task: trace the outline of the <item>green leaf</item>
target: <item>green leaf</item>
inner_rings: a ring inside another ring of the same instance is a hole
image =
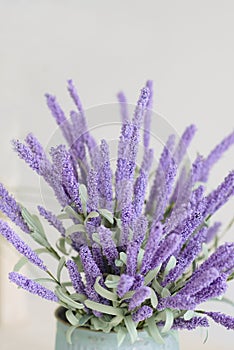
[[[95,211],[91,211],[86,218],[84,222],[84,224],[86,224],[88,220],[94,218],[99,217],[99,213]]]
[[[70,295],[70,298],[76,301],[78,301],[82,303],[87,299],[87,296],[83,294],[78,293],[74,293]]]
[[[202,246],[202,252],[204,256],[205,261],[208,257],[209,255],[208,245],[205,243],[203,243]]]
[[[25,257],[20,258],[19,260],[15,265],[13,269],[14,272],[19,272],[21,268],[29,262],[29,260]]]
[[[69,254],[66,249],[65,244],[65,238],[63,237],[61,237],[57,240],[56,245],[56,246],[63,254],[68,255],[69,255]]]
[[[86,314],[82,316],[79,321],[79,326],[83,326],[94,316]]]
[[[82,224],[75,224],[77,225],[73,225],[66,229],[66,236],[69,236],[74,233],[79,232],[86,232],[85,226]]]
[[[99,234],[95,232],[95,233],[92,234],[92,238],[94,242],[98,243],[100,246],[100,239]]]
[[[175,257],[175,256],[172,255],[169,260],[164,271],[164,276],[166,276],[176,265],[177,261]]]
[[[71,217],[66,213],[62,213],[58,215],[57,214],[57,219],[62,220],[71,219]]]
[[[95,291],[101,296],[109,300],[113,301],[117,301],[118,299],[117,295],[114,293],[107,290],[100,285],[99,282],[101,278],[99,275],[96,280],[94,286]]]
[[[141,266],[142,262],[145,251],[144,249],[140,248],[137,259],[137,264],[138,270]]]
[[[164,340],[155,322],[154,317],[154,315],[146,320],[146,324],[148,325],[148,330],[150,335],[154,340],[156,343],[160,344],[164,344]]]
[[[153,308],[156,308],[158,304],[158,300],[157,296],[155,292],[152,288],[150,288],[151,290],[151,295],[150,300],[151,298],[151,304]]]
[[[87,307],[93,310],[94,310],[107,314],[119,316],[122,316],[123,313],[121,309],[119,308],[115,308],[111,306],[106,305],[92,301],[88,299],[84,302]]]
[[[154,269],[149,271],[146,275],[144,280],[144,284],[147,286],[156,276],[160,270],[161,268],[161,263],[159,266]]]
[[[116,327],[118,325],[123,321],[124,317],[125,316],[117,316],[113,317],[111,321],[110,320],[110,324],[113,326],[111,327]]]
[[[127,334],[127,331],[125,327],[119,327],[117,334],[117,337],[118,347],[120,347],[124,340]]]
[[[43,237],[41,235],[38,231],[33,231],[30,235],[37,243],[47,248],[50,248],[50,244],[48,243],[47,239],[46,239]]]
[[[84,307],[84,305],[73,300],[65,293],[64,293],[60,287],[58,287],[55,289],[55,293],[58,298],[64,303],[69,306],[73,309],[83,309]]]
[[[127,257],[126,253],[122,252],[121,251],[119,256],[121,261],[126,265],[127,261]]]
[[[161,292],[161,297],[164,298],[171,296],[171,294],[169,290],[165,287],[164,287]]]
[[[58,284],[54,279],[50,278],[38,278],[33,280],[39,283],[43,283],[41,284],[46,283],[53,283],[57,285]]]
[[[60,259],[57,270],[57,279],[60,283],[61,273],[61,272],[63,268],[66,263],[66,260],[64,256],[63,255]]]
[[[66,333],[66,339],[69,344],[72,345],[72,341],[71,338],[73,333],[77,327],[78,326],[73,326],[69,327],[69,328]]]
[[[118,284],[119,284],[120,276],[110,275],[109,274],[106,278],[105,282],[103,283],[108,287],[106,288],[110,288],[114,289],[117,288]]]
[[[132,316],[130,315],[125,317],[124,316],[124,321],[129,334],[131,339],[131,343],[133,344],[137,339],[137,335],[138,336],[135,322],[132,320]]]
[[[112,224],[114,223],[114,219],[113,215],[109,210],[105,209],[100,209],[98,210],[101,215],[105,218]]]
[[[43,227],[41,223],[39,218],[38,217],[38,216],[33,214],[32,217],[37,228],[37,229],[44,238],[46,238],[45,232]]]
[[[77,326],[79,325],[79,321],[75,315],[74,315],[72,310],[70,309],[69,308],[66,312],[66,317],[68,321],[69,321],[72,326]]]
[[[173,313],[170,309],[166,309],[164,310],[165,314],[165,324],[162,330],[161,331],[162,333],[166,333],[170,330],[172,326],[174,321],[174,317]]]
[[[152,285],[154,289],[157,293],[157,294],[161,295],[161,293],[163,289],[163,288],[156,279],[155,279],[152,284]]]
[[[82,183],[79,187],[79,193],[81,201],[83,211],[85,216],[87,215],[87,205],[88,195],[86,186],[83,184]]]
[[[69,216],[70,217],[78,219],[81,223],[82,222],[84,221],[83,216],[79,214],[70,206],[66,206],[64,209],[65,213],[67,213]]]
[[[188,321],[192,319],[194,317],[195,313],[193,310],[189,310],[185,312],[184,317],[183,315],[184,320]]]

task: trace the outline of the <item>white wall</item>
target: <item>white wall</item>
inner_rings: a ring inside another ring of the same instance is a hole
[[[47,91],[56,94],[67,109],[70,104],[65,88],[66,79],[72,77],[77,85],[86,108],[99,104],[114,102],[116,92],[123,88],[131,103],[135,102],[139,90],[147,79],[153,79],[155,83],[155,109],[162,114],[180,133],[190,123],[196,123],[199,130],[190,153],[195,154],[197,150],[205,154],[223,137],[233,129],[234,106],[233,102],[234,86],[234,2],[225,0],[185,0],[171,1],[148,0],[144,1],[132,0],[121,1],[93,0],[82,1],[78,0],[17,0],[0,0],[0,144],[1,152],[0,177],[12,187],[27,186],[38,187],[38,179],[11,152],[9,140],[15,137],[23,138],[28,131],[33,131],[45,145],[55,129],[55,124],[46,107],[43,95]],[[182,349],[219,349],[221,340],[225,343],[222,349],[231,349],[231,344],[234,340],[234,334],[226,332],[221,328],[212,326],[208,343],[203,346],[196,331],[192,336],[186,333],[181,336]],[[216,185],[233,166],[233,149],[217,166],[211,180],[211,185]],[[220,215],[226,220],[233,216],[233,201]],[[13,350],[19,338],[4,341],[4,350]],[[234,240],[233,229],[228,238]],[[40,301],[35,298],[35,304],[39,305]],[[45,327],[45,334],[51,326]],[[228,312],[234,313],[229,307]],[[5,339],[2,332],[1,339]]]

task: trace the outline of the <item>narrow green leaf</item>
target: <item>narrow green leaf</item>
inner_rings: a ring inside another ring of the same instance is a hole
[[[137,339],[137,335],[138,336],[135,322],[132,320],[132,316],[130,315],[125,317],[124,316],[124,321],[129,334],[131,339],[131,343],[133,344]]]
[[[208,257],[209,255],[208,245],[205,243],[203,243],[202,246],[202,252],[204,256],[205,261]]]
[[[79,321],[79,326],[83,326],[94,316],[86,314],[82,316]]]
[[[160,270],[161,268],[161,263],[159,266],[154,269],[149,271],[146,275],[144,280],[144,284],[147,286],[156,276]]]
[[[74,309],[83,309],[84,307],[84,305],[73,300],[65,293],[63,292],[61,288],[57,287],[55,290],[55,293],[56,295],[61,301],[69,306]]]
[[[62,213],[58,215],[57,214],[57,219],[62,220],[71,219],[71,217],[66,213]]]
[[[164,287],[161,292],[161,297],[164,298],[169,297],[171,294],[169,290],[165,287]]]
[[[63,254],[68,255],[69,255],[69,254],[66,249],[65,245],[65,241],[64,237],[61,237],[57,240],[56,245],[56,246]]]
[[[46,237],[45,232],[40,220],[38,216],[33,214],[32,217],[36,226],[35,226],[40,233],[45,239]]]
[[[81,222],[85,221],[84,220],[82,216],[83,215],[78,214],[71,206],[67,206],[64,208],[65,214],[66,212],[69,216],[70,217],[78,219]]]
[[[120,278],[120,276],[110,275],[109,274],[106,278],[105,282],[103,283],[108,287],[106,288],[110,288],[114,289],[117,288]]]
[[[69,308],[66,312],[66,317],[68,321],[69,321],[72,326],[77,326],[79,325],[79,321],[75,315],[74,315],[72,310],[70,309]]]
[[[118,347],[120,347],[124,340],[127,334],[127,331],[125,327],[119,327],[117,334],[117,337]]]
[[[85,185],[83,184],[82,183],[79,187],[79,193],[81,201],[83,211],[85,216],[87,215],[87,202],[88,198],[87,189]]]
[[[137,264],[138,270],[141,266],[142,262],[145,251],[144,249],[140,248],[137,259]]]
[[[188,321],[192,319],[194,317],[195,313],[193,310],[189,310],[185,312],[184,317],[183,315],[184,320]]]
[[[94,286],[95,291],[101,296],[109,300],[113,301],[117,301],[118,299],[117,295],[114,293],[109,291],[102,287],[99,283],[101,277],[99,275],[96,280]]]
[[[105,218],[112,224],[114,223],[114,219],[113,215],[109,210],[105,209],[100,209],[98,210],[101,215]]]
[[[156,279],[155,279],[152,284],[152,285],[154,289],[157,293],[157,294],[161,295],[161,293],[163,289],[163,288]]]
[[[72,345],[72,340],[71,338],[73,333],[77,327],[78,326],[73,326],[69,327],[69,328],[66,333],[66,339],[69,344]]]
[[[57,269],[57,279],[60,283],[61,273],[61,272],[66,263],[66,260],[64,256],[63,255],[60,259]]]
[[[42,284],[45,283],[53,283],[57,285],[58,284],[54,279],[50,278],[38,278],[33,280],[35,281]]]
[[[86,232],[85,227],[84,225],[80,224],[75,224],[77,225],[73,225],[66,229],[66,236],[70,236],[72,234],[76,232]]]
[[[121,300],[119,301],[121,302],[127,299],[133,298],[132,297],[135,293],[135,291],[130,291],[126,293],[125,294]]]
[[[74,293],[70,295],[70,298],[76,301],[78,301],[82,303],[87,299],[87,296],[83,294],[78,293]]]
[[[86,218],[84,222],[86,224],[88,220],[94,218],[99,217],[99,213],[95,211],[91,211]]]
[[[88,299],[84,302],[87,307],[93,310],[94,310],[107,314],[119,316],[122,316],[122,310],[119,308],[115,308],[111,306],[106,305],[95,302]]]
[[[172,326],[174,321],[174,317],[173,313],[170,309],[166,309],[164,310],[165,314],[165,324],[162,330],[161,331],[162,333],[166,333],[170,330]]]
[[[152,288],[150,288],[151,290],[151,295],[150,300],[151,298],[151,304],[153,308],[156,308],[158,304],[158,300],[157,296],[155,292]]]
[[[33,231],[30,235],[37,243],[47,248],[50,248],[50,244],[48,243],[47,239],[46,239],[40,235],[41,234],[37,231]]]
[[[117,316],[113,317],[111,321],[110,320],[110,324],[113,326],[111,327],[116,327],[118,325],[123,321],[124,317],[125,316]]]
[[[95,233],[92,234],[92,238],[94,242],[98,243],[100,246],[100,239],[99,234],[95,232]]]
[[[127,260],[127,256],[126,253],[122,252],[121,251],[119,256],[121,261],[126,265]]]
[[[149,333],[156,343],[160,344],[164,344],[164,340],[155,322],[154,317],[153,315],[152,317],[147,319],[146,322],[147,326],[148,324],[148,329]]]
[[[27,258],[25,257],[20,258],[19,260],[15,265],[13,269],[14,272],[19,272],[21,268],[29,262]]]
[[[164,276],[166,276],[176,265],[177,261],[175,257],[175,256],[172,255],[169,260],[164,271]]]

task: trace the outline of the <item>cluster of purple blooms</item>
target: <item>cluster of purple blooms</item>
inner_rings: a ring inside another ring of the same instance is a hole
[[[46,96],[48,106],[61,129],[68,145],[60,145],[51,149],[49,158],[37,139],[31,133],[26,137],[25,142],[13,141],[13,146],[18,155],[50,185],[63,210],[63,215],[68,215],[73,227],[66,228],[61,215],[57,216],[42,206],[38,206],[39,214],[57,230],[63,243],[72,246],[71,256],[64,260],[64,265],[68,271],[71,283],[78,299],[71,298],[72,294],[59,279],[53,278],[62,291],[63,299],[55,290],[54,292],[16,272],[10,273],[9,278],[20,287],[49,300],[60,302],[66,307],[66,300],[73,300],[72,310],[76,310],[75,303],[79,304],[81,314],[89,314],[102,318],[106,313],[114,317],[116,309],[122,310],[123,317],[130,314],[137,327],[144,327],[148,319],[154,318],[155,325],[162,326],[166,323],[159,316],[166,310],[171,310],[174,316],[171,329],[193,329],[199,326],[208,327],[208,317],[229,329],[234,329],[234,318],[217,312],[195,311],[198,305],[208,300],[222,296],[227,288],[227,280],[233,278],[234,268],[234,243],[226,243],[215,249],[214,242],[221,224],[217,221],[210,225],[210,217],[234,195],[234,171],[230,172],[219,186],[208,195],[204,190],[211,168],[222,155],[234,142],[234,132],[227,136],[207,157],[197,156],[188,172],[182,162],[196,129],[193,125],[188,127],[177,144],[174,134],[170,136],[163,149],[157,169],[153,172],[154,180],[148,195],[147,188],[155,150],[150,148],[150,128],[153,92],[152,81],[148,81],[142,90],[132,119],[129,117],[126,99],[123,93],[118,94],[121,109],[122,125],[119,141],[116,170],[112,173],[108,143],[102,139],[99,146],[89,132],[81,102],[72,81],[68,80],[68,89],[76,107],[68,120],[55,97],[48,94]],[[40,235],[40,231],[23,213],[22,208],[0,183],[0,210],[26,233]],[[52,275],[40,258],[5,222],[0,220],[0,232],[12,245],[32,263]],[[141,165],[137,167],[137,156],[143,128],[144,154]],[[51,253],[55,252],[43,235],[43,240],[39,242]],[[194,316],[187,320],[184,316],[188,310],[195,310]],[[207,244],[209,256],[205,257],[203,253],[203,246]],[[60,259],[60,253],[57,249],[56,258]],[[86,305],[86,300],[94,302]]]

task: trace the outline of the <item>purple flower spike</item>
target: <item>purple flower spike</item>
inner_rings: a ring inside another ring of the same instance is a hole
[[[206,211],[207,215],[211,215],[214,213],[222,206],[227,202],[230,197],[234,195],[234,171],[231,171],[228,176],[226,176],[223,182],[219,185],[217,189],[216,189],[207,196],[207,203],[208,203]]]
[[[80,294],[85,294],[85,287],[82,281],[81,275],[80,274],[78,270],[78,268],[76,264],[73,260],[68,260],[66,264],[69,274],[72,284],[76,292]]]
[[[87,189],[88,193],[88,197],[87,207],[90,208],[91,211],[94,211],[98,209],[99,202],[98,189],[98,176],[97,172],[92,169],[89,172]]]
[[[198,316],[194,317],[190,320],[185,320],[182,318],[176,318],[174,321],[172,329],[180,329],[193,330],[198,327],[209,327],[209,325],[208,321],[206,317],[196,317]]]
[[[127,264],[126,268],[127,274],[131,276],[135,276],[137,268],[137,260],[140,247],[139,246],[138,242],[130,242],[127,247]]]
[[[122,274],[120,277],[120,278],[117,289],[117,293],[120,298],[121,298],[129,291],[132,286],[134,281],[134,277],[133,276],[125,275],[127,274]]]
[[[24,231],[24,232],[29,233],[30,231],[22,216],[20,207],[18,203],[16,201],[9,193],[1,183],[0,184],[0,211],[2,211],[7,217]]]
[[[115,267],[115,260],[118,258],[119,254],[117,250],[116,246],[112,238],[112,234],[110,230],[109,229],[104,227],[105,226],[100,226],[98,229],[99,236],[100,238],[100,242],[102,247],[103,255],[106,256],[107,260],[109,265]]]
[[[10,274],[9,272],[9,277],[10,281],[15,283],[18,286],[24,289],[33,294],[35,294],[43,298],[52,301],[57,302],[59,301],[56,295],[50,290],[32,280],[27,278],[24,276],[20,274],[15,272],[11,272]]]
[[[193,295],[197,293],[201,290],[207,287],[215,280],[219,277],[219,273],[218,270],[212,267],[210,269],[202,271],[198,276],[187,283],[186,284],[179,292],[177,295]]]
[[[131,299],[129,303],[129,308],[128,306],[129,311],[135,310],[134,309],[142,304],[146,299],[150,298],[151,293],[151,289],[149,287],[145,286],[137,290]]]
[[[206,243],[210,243],[216,236],[221,226],[221,222],[216,222],[207,230],[206,239]]]
[[[153,82],[152,80],[148,80],[146,84],[147,88],[148,87],[150,94],[149,99],[147,104],[147,108],[144,119],[144,132],[143,141],[145,149],[146,149],[149,147],[150,135],[150,130],[151,118],[153,103]]]
[[[46,100],[47,100],[47,104],[51,112],[57,123],[60,127],[63,133],[63,134],[69,145],[72,145],[73,141],[71,127],[63,111],[57,101],[55,96],[53,96],[49,94],[45,94]]]
[[[226,328],[226,329],[230,330],[234,330],[234,317],[227,315],[224,314],[219,312],[206,312],[206,315],[213,319],[216,323],[220,324]]]
[[[166,261],[169,256],[172,255],[179,245],[181,241],[181,236],[177,235],[179,234],[172,233],[164,239],[161,243],[159,247],[155,253],[151,264],[151,269],[153,269],[155,268],[165,261]]]
[[[79,253],[83,267],[85,273],[86,281],[86,285],[89,286],[93,286],[95,282],[97,277],[102,275],[100,270],[94,260],[88,247],[88,246],[83,245],[85,246],[81,246],[80,249]]]
[[[146,305],[144,305],[144,306],[140,308],[140,309],[133,313],[132,318],[134,322],[140,322],[145,320],[146,319],[151,317],[153,313],[153,309],[150,307]]]
[[[46,271],[47,269],[43,262],[35,252],[8,226],[8,224],[1,220],[0,221],[0,234],[4,237],[15,247],[17,251],[23,255],[32,263],[37,266],[41,269]]]
[[[137,126],[137,128],[139,128],[142,122],[143,118],[143,114],[148,103],[150,98],[150,90],[148,87],[144,87],[141,91],[140,96],[138,100],[133,119],[133,124]]]
[[[110,165],[109,152],[109,148],[107,143],[104,139],[103,141],[102,139],[100,148],[101,152],[101,165],[99,171],[99,187],[98,185],[99,193],[103,203],[99,204],[103,207],[111,211],[113,210],[113,206],[112,179],[112,173]]]
[[[152,226],[150,231],[147,243],[145,249],[145,251],[142,262],[141,271],[142,274],[146,274],[150,269],[152,261],[153,258],[158,247],[158,245],[162,235],[162,232],[163,228],[161,223],[160,222],[156,225]]]
[[[133,241],[134,241],[138,242],[139,246],[142,244],[145,237],[148,225],[148,221],[146,217],[145,216],[141,216],[136,222],[133,229]]]
[[[203,169],[200,178],[200,180],[206,182],[208,179],[209,173],[214,164],[220,159],[224,152],[226,152],[234,143],[234,132],[233,132],[230,134],[222,140],[222,142],[215,147],[211,152],[206,159],[205,158]]]
[[[196,127],[193,125],[189,125],[191,126],[187,127],[183,134],[175,151],[174,158],[177,165],[178,166],[181,162],[185,154],[190,143],[194,136],[196,131]]]
[[[43,216],[50,224],[51,225],[55,228],[60,232],[62,236],[65,236],[65,229],[62,223],[52,212],[48,211],[44,208],[42,206],[38,206],[38,210],[41,216]]]
[[[129,119],[128,117],[127,100],[125,94],[123,92],[119,92],[117,96],[118,98],[119,104],[120,102],[121,115],[122,119],[122,123],[124,123]]]
[[[227,275],[225,274],[221,274],[220,277],[219,277],[215,280],[207,287],[206,287],[194,295],[193,298],[196,304],[200,304],[212,298],[215,298],[224,295],[227,289],[227,281],[226,283]]]
[[[30,167],[40,175],[42,175],[41,165],[41,161],[40,157],[39,157],[32,152],[30,148],[22,143],[18,140],[13,140],[12,143],[14,149],[17,153],[19,157],[25,161]]]
[[[140,174],[137,179],[134,186],[134,196],[133,207],[135,210],[136,217],[137,216],[141,215],[144,203],[146,190],[147,184],[147,178],[148,178],[145,172],[141,170],[140,173]]]

